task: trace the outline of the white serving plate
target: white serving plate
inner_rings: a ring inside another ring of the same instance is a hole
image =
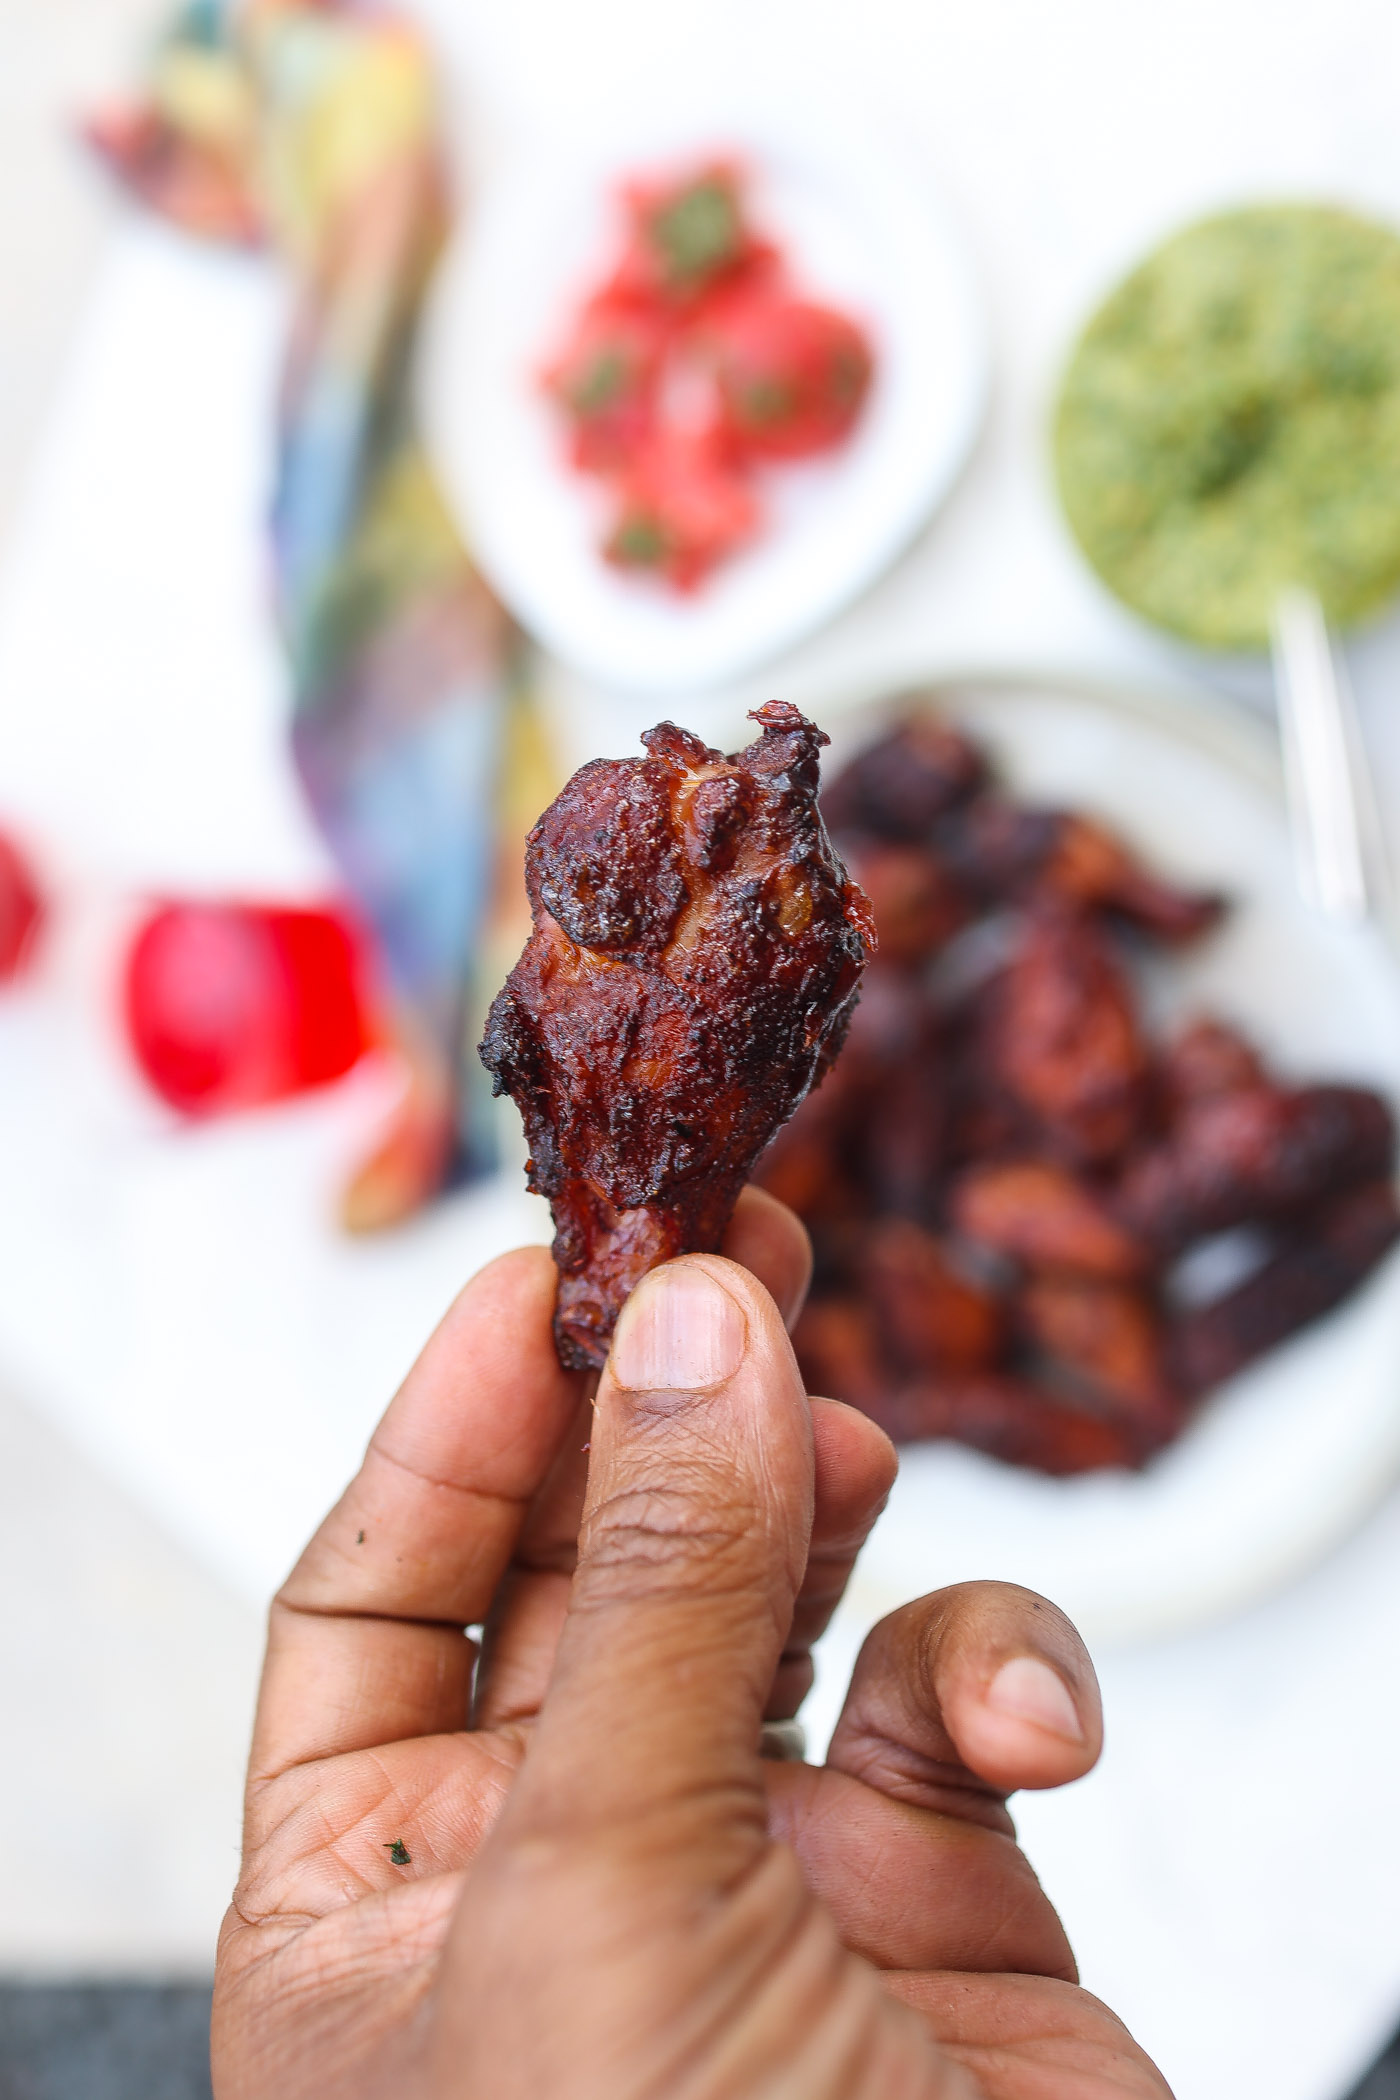
[[[978,300],[958,240],[928,179],[882,134],[807,96],[778,97],[730,85],[693,84],[681,108],[635,105],[596,113],[588,134],[533,141],[488,183],[440,272],[424,368],[424,409],[438,466],[485,573],[525,626],[561,658],[606,686],[668,694],[735,681],[830,617],[889,565],[949,490],[977,433],[985,394],[985,349]],[[598,550],[606,498],[568,468],[556,417],[537,379],[579,299],[616,247],[616,185],[625,174],[682,165],[715,150],[737,152],[753,172],[757,220],[782,239],[802,283],[864,319],[878,348],[877,380],[854,438],[834,457],[764,475],[765,534],[689,597],[608,567]]]
[[[1185,1436],[1141,1474],[1052,1481],[945,1444],[907,1448],[890,1506],[864,1556],[844,1615],[853,1626],[944,1583],[992,1575],[1050,1595],[1099,1644],[1161,1634],[1237,1609],[1298,1574],[1357,1526],[1400,1474],[1400,1258],[1393,1256],[1352,1300],[1219,1390]],[[1369,1081],[1400,1100],[1400,974],[1380,934],[1323,923],[1300,902],[1293,879],[1277,755],[1268,727],[1215,700],[1067,680],[982,677],[945,685],[948,710],[991,748],[1002,773],[1019,792],[1078,805],[1109,820],[1166,873],[1227,891],[1236,903],[1223,930],[1155,969],[1148,1002],[1156,1017],[1207,1010],[1241,1023],[1285,1072]],[[833,733],[832,769],[871,735],[886,709],[864,693],[811,696],[802,704]]]

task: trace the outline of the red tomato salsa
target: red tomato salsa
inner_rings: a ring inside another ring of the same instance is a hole
[[[564,419],[572,465],[606,482],[613,508],[602,551],[618,567],[653,574],[681,591],[693,591],[722,562],[757,536],[764,522],[759,478],[770,466],[833,452],[850,438],[869,394],[875,368],[870,339],[855,319],[810,297],[794,280],[785,257],[750,221],[744,171],[734,160],[716,159],[665,180],[630,180],[621,190],[625,232],[621,253],[581,306],[545,375],[545,387]]]

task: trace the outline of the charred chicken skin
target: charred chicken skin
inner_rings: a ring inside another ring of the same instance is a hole
[[[509,1092],[520,1108],[531,1150],[530,1187],[551,1201],[560,1278],[555,1328],[560,1361],[571,1368],[602,1365],[620,1307],[647,1270],[684,1252],[717,1250],[739,1193],[760,1153],[836,1057],[856,1003],[863,967],[875,944],[871,910],[832,849],[818,808],[819,751],[829,740],[792,706],[773,701],[758,711],[759,740],[730,758],[668,722],[643,737],[648,757],[588,764],[572,779],[530,835],[525,869],[535,929],[492,1009],[481,1053],[499,1092]]]

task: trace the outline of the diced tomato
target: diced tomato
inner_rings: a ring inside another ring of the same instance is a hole
[[[683,590],[693,589],[721,561],[755,535],[762,515],[758,499],[719,446],[706,436],[667,430],[659,432],[620,486],[617,516],[605,549],[608,559],[623,568],[651,571]]]
[[[44,908],[37,880],[19,847],[5,833],[0,833],[0,983],[16,975],[24,965],[43,920]]]
[[[704,323],[704,341],[714,363],[729,436],[742,452],[760,458],[795,459],[831,449],[849,436],[867,397],[874,369],[869,341],[857,323],[840,312],[771,286],[749,296],[738,295],[719,303]]]
[[[627,184],[622,195],[630,221],[628,242],[611,287],[616,295],[630,301],[690,304],[745,271],[764,268],[775,256],[771,246],[757,237],[745,219],[744,173],[734,161],[715,160],[667,182]]]
[[[206,1116],[272,1102],[338,1079],[356,1063],[370,1041],[361,989],[364,973],[360,937],[347,918],[336,912],[243,905],[172,904],[158,910],[141,928],[128,956],[125,991],[125,1016],[133,1050],[149,1083],[169,1104],[187,1116]]]
[[[545,374],[545,385],[569,418],[572,462],[583,471],[607,473],[627,464],[642,449],[654,420],[655,393],[666,339],[665,323],[642,310],[601,297],[588,303],[568,344]]]
[[[764,463],[803,458],[836,447],[850,434],[868,393],[874,368],[870,344],[856,322],[793,291],[779,248],[756,233],[747,216],[746,173],[737,161],[717,156],[665,180],[633,181],[621,192],[627,220],[621,259],[584,305],[563,350],[542,376],[544,386],[566,417],[573,465],[610,483],[616,505],[604,552],[615,566],[650,573],[683,590],[693,590],[716,565],[756,536],[762,517],[755,484]]]

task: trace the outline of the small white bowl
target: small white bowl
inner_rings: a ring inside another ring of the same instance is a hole
[[[752,671],[836,613],[895,558],[951,488],[975,437],[985,401],[986,359],[978,298],[958,241],[927,178],[883,136],[810,98],[755,106],[740,91],[700,87],[679,111],[636,107],[597,118],[590,136],[535,144],[493,177],[469,214],[440,274],[424,362],[424,412],[437,465],[482,569],[522,624],[559,657],[608,688],[673,693],[715,687]],[[716,571],[692,597],[610,568],[599,551],[606,497],[569,467],[557,417],[538,379],[580,299],[617,249],[617,184],[628,174],[685,165],[713,153],[736,153],[752,172],[755,218],[781,240],[802,287],[851,311],[871,330],[879,362],[871,396],[852,440],[831,458],[763,473],[767,523],[761,538]]]

